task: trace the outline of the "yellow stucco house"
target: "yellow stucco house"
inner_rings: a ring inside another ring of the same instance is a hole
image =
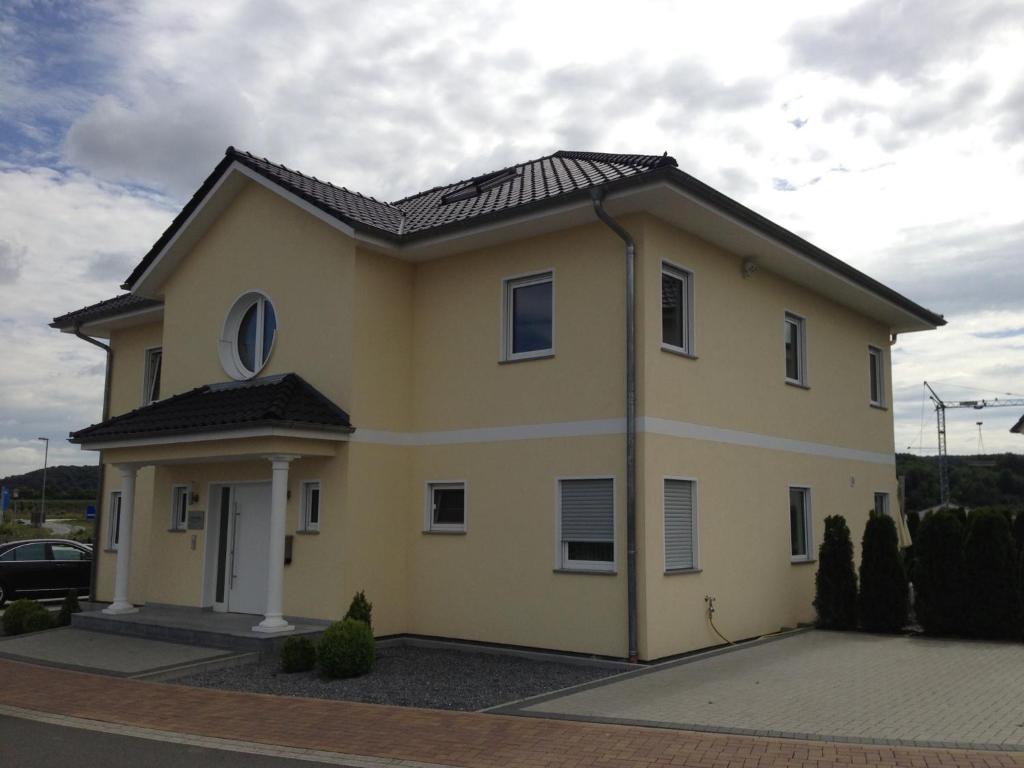
[[[707,619],[706,595],[715,598],[717,627],[734,640],[813,620],[814,561],[825,515],[842,513],[858,538],[871,508],[896,514],[890,350],[898,334],[935,328],[945,320],[679,170],[672,157],[563,152],[386,204],[229,147],[224,158],[124,283],[125,294],[55,319],[52,326],[110,347],[105,421],[72,434],[71,441],[101,453],[104,468],[95,592],[115,615],[162,604],[252,615],[253,633],[288,633],[296,619],[336,620],[359,588],[373,601],[376,634],[429,636],[608,656],[654,659],[720,643]]]

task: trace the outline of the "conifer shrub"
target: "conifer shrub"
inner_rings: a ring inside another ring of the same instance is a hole
[[[295,673],[308,671],[314,668],[316,661],[316,649],[313,643],[309,638],[302,636],[288,637],[282,645],[280,655],[282,671],[286,673]]]
[[[361,590],[354,595],[347,612],[344,618],[350,618],[362,621],[372,630],[372,621],[371,617],[373,604],[368,601],[363,590]]]
[[[954,635],[964,633],[964,623],[966,600],[965,571],[963,546],[964,532],[959,516],[949,511],[944,510],[927,515],[920,525],[915,542],[915,561],[913,582],[915,589],[915,616],[926,633],[936,635]]]
[[[50,628],[53,624],[48,610],[41,604],[33,600],[23,598],[15,601],[8,606],[3,615],[2,620],[4,631],[7,635],[18,635]]]
[[[70,589],[64,599],[56,620],[56,626],[69,626],[71,623],[71,615],[82,611],[78,599],[77,589]]]
[[[815,580],[816,589],[814,603],[817,613],[817,625],[822,628],[842,630],[855,629],[857,625],[857,584],[850,531],[844,517],[839,514],[825,517],[824,540],[819,549],[818,569]]]
[[[988,510],[980,510],[971,514],[964,544],[964,556],[967,593],[966,614],[966,629],[969,634],[976,637],[997,639],[1019,637],[1021,630],[1021,612],[1018,573],[1018,560],[1010,527],[1003,514]]]
[[[334,678],[347,678],[359,676],[370,671],[375,660],[375,644],[372,632],[365,622],[351,618],[346,618],[329,626],[321,636],[317,649],[317,658],[320,669],[326,676]]]
[[[1023,510],[1018,511],[1013,522],[1013,529],[1014,537],[1018,553],[1024,555],[1024,508]]]
[[[858,610],[862,629],[873,632],[898,632],[906,625],[908,614],[908,584],[900,551],[895,523],[891,517],[872,513],[867,522],[862,542],[862,557],[859,576],[860,588]]]

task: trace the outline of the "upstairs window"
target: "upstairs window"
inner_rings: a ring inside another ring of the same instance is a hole
[[[237,380],[244,380],[254,377],[263,369],[270,357],[276,337],[277,322],[275,309],[269,298],[261,292],[253,291],[245,294],[236,301],[228,314],[220,340],[220,351],[221,363],[228,375]]]
[[[884,359],[882,349],[869,345],[868,350],[869,374],[869,399],[871,404],[882,408],[885,404],[884,377]]]
[[[144,382],[143,405],[147,405],[160,399],[160,388],[162,357],[162,348],[156,347],[146,350],[144,378]]]
[[[503,358],[508,361],[553,355],[553,272],[546,272],[519,278],[504,280],[504,323]]]
[[[806,335],[804,318],[791,313],[787,312],[784,319],[785,378],[787,382],[807,387],[806,362]]]
[[[171,502],[171,530],[185,530],[187,527],[190,487],[183,485],[176,485],[172,487]]]
[[[691,273],[663,262],[661,276],[662,312],[662,346],[672,351],[692,354],[692,293],[693,277]]]

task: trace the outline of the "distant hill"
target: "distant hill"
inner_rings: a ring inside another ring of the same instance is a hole
[[[97,465],[60,465],[47,468],[47,499],[93,499],[97,496],[99,479],[99,469]],[[20,475],[14,475],[1,479],[0,483],[12,490],[17,489],[22,499],[40,498],[41,492],[43,470],[39,469]]]
[[[1024,509],[1024,454],[997,454],[948,457],[951,501],[955,504],[972,508],[977,507],[1003,506]],[[939,504],[939,487],[938,456],[926,457],[900,453],[896,457],[897,474],[906,476],[906,511],[926,509]]]

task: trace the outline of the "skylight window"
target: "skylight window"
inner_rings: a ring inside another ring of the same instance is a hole
[[[443,205],[470,199],[512,180],[521,175],[521,168],[513,167],[504,170],[484,175],[470,180],[460,187],[443,195],[441,201]]]

